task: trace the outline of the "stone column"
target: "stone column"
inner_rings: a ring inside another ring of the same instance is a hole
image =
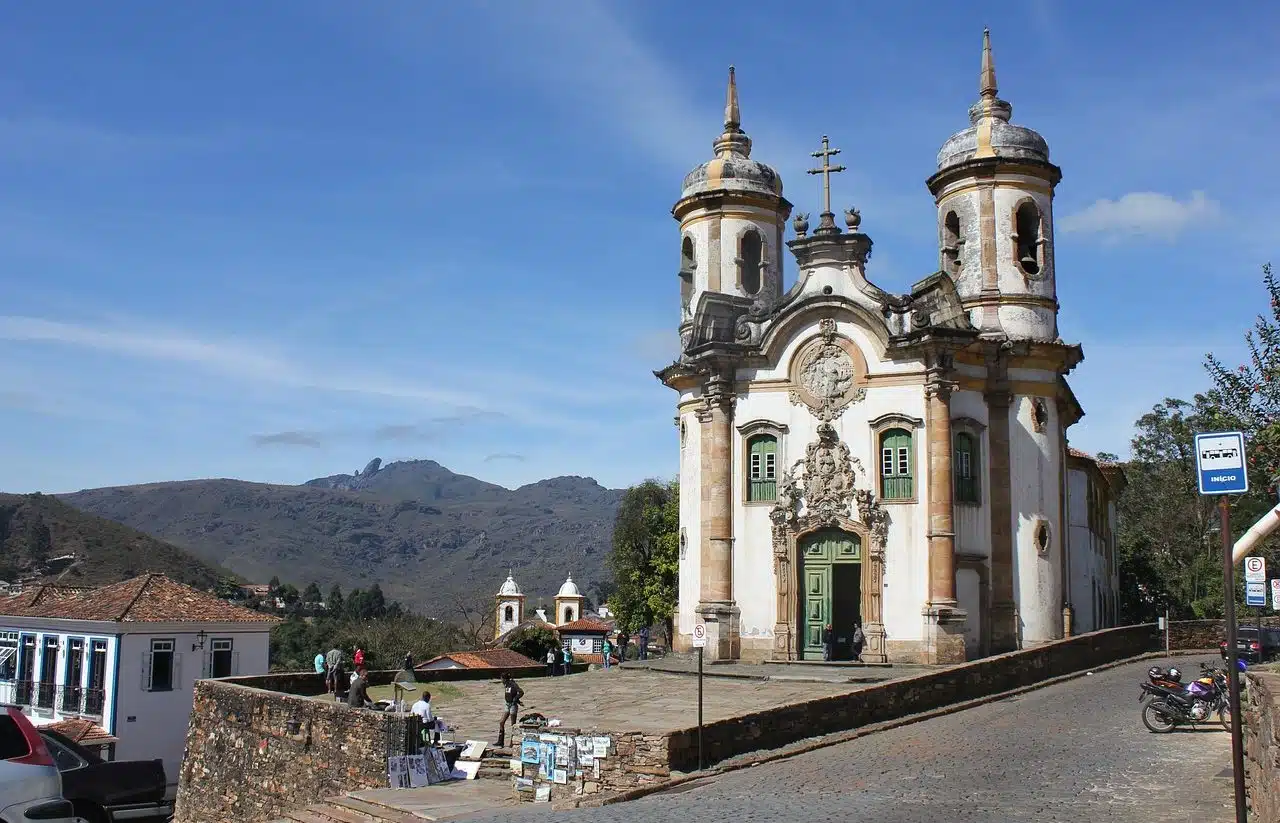
[[[957,604],[955,581],[955,544],[953,500],[952,452],[953,447],[949,397],[954,385],[935,376],[926,386],[927,410],[928,487],[929,601],[924,610],[926,620],[925,661],[932,663],[952,663],[965,661],[963,630],[968,616]]]
[[[740,655],[739,614],[733,595],[733,465],[732,456],[733,434],[733,398],[728,377],[718,374],[707,383],[704,408],[699,412],[702,442],[701,487],[702,516],[701,525],[701,569],[699,602],[696,611],[707,630],[706,658],[710,660],[736,659]]]
[[[988,474],[987,491],[990,508],[991,553],[990,558],[991,599],[990,626],[990,650],[993,655],[1014,650],[1019,646],[1015,611],[1013,566],[1014,558],[1014,539],[1012,521],[1010,442],[1010,414],[1012,395],[998,387],[985,395],[988,407]]]

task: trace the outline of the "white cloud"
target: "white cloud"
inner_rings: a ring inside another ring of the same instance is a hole
[[[1096,234],[1113,241],[1126,236],[1147,236],[1173,243],[1181,234],[1217,219],[1222,211],[1218,202],[1207,197],[1203,191],[1194,191],[1188,199],[1181,201],[1170,195],[1152,192],[1131,192],[1116,200],[1101,199],[1079,212],[1059,218],[1056,225],[1063,231]]]

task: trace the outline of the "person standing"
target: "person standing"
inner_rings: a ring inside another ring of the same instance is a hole
[[[364,652],[362,648],[356,647],[354,654],[354,663],[357,669],[358,670],[364,666],[365,658]]]
[[[567,646],[562,649],[562,668],[560,674],[563,675],[569,675],[572,671],[573,655]]]
[[[824,661],[830,662],[833,658],[835,637],[832,624],[827,623],[822,632],[823,654]]]
[[[326,672],[326,665],[325,654],[322,652],[318,652],[314,659],[314,667],[316,673],[323,674]]]
[[[861,657],[866,641],[866,637],[860,622],[855,622],[851,642],[853,658],[856,662],[861,662]]]
[[[547,652],[545,661],[547,666],[547,677],[556,676],[557,662],[557,655],[555,649],[549,649]]]
[[[602,654],[603,668],[607,671],[610,667],[610,660],[612,652],[612,646],[608,638],[606,637],[603,642],[602,649]]]
[[[515,728],[517,723],[519,706],[524,695],[523,691],[509,673],[503,673],[501,680],[505,705],[500,725],[498,740],[496,744],[497,748],[505,748],[505,741],[506,726],[509,720],[513,729],[513,738],[515,734]]]
[[[643,660],[647,660],[649,637],[649,631],[648,627],[644,627],[639,631],[638,652],[638,659]]]

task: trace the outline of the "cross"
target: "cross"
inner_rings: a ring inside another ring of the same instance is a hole
[[[847,168],[842,165],[830,166],[830,158],[840,153],[841,149],[831,149],[829,145],[828,136],[823,134],[822,141],[822,151],[812,152],[811,156],[822,159],[822,164],[820,168],[808,170],[807,174],[822,174],[824,183],[824,210],[823,215],[831,215],[830,196],[830,174],[844,171]]]

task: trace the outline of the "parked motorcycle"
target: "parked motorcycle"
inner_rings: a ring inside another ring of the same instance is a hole
[[[1141,684],[1142,721],[1149,730],[1156,733],[1170,733],[1179,725],[1195,726],[1206,721],[1215,714],[1223,727],[1229,730],[1231,722],[1226,671],[1200,663],[1201,676],[1185,686],[1181,683],[1181,673],[1174,667],[1166,672],[1155,667],[1148,671],[1148,681]]]

